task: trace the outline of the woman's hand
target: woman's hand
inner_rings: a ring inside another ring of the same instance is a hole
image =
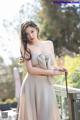
[[[53,75],[65,75],[63,74],[68,73],[67,69],[65,68],[53,68]]]
[[[58,68],[59,71],[64,72],[68,74],[68,70],[65,68]]]

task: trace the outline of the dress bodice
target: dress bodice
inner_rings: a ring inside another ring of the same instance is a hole
[[[49,68],[53,67],[55,59],[54,55],[55,57],[54,52],[54,50],[52,46],[50,45],[52,45],[51,41],[49,41],[44,44],[40,44],[39,46],[41,49],[41,51],[34,51],[36,52],[32,51],[31,55],[32,53],[32,64],[33,66],[37,66],[44,69],[51,69]]]
[[[33,53],[32,56],[32,65],[35,66],[45,69],[49,69],[53,67],[54,59],[53,61],[53,56],[51,54],[43,53]]]

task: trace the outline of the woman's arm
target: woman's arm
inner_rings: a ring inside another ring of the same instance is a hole
[[[52,55],[53,53],[53,58],[54,64],[56,68],[55,70],[57,70],[61,72],[62,71],[63,72],[67,72],[68,73],[67,69],[63,67],[61,68],[57,66],[57,62],[56,62],[54,50],[54,46],[52,42],[53,41],[48,41],[51,49]]]
[[[54,69],[44,69],[37,67],[33,67],[30,59],[29,61],[25,61],[25,64],[27,68],[27,71],[31,74],[35,75],[39,75],[50,76],[61,75],[64,73]]]

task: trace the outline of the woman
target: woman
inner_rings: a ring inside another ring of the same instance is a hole
[[[20,98],[19,109],[18,116],[18,120],[60,120],[59,112],[54,89],[51,83],[53,76],[57,75],[61,75],[64,74],[64,69],[60,69],[54,68],[54,52],[53,45],[51,41],[43,41],[39,39],[39,29],[35,23],[31,21],[30,21],[21,25],[21,52],[22,58],[24,62],[27,69],[28,75],[23,81],[21,89]]]

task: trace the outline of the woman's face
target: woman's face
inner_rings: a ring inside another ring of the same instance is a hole
[[[36,28],[32,27],[28,27],[27,29],[26,27],[26,31],[27,37],[29,41],[29,43],[33,43],[37,38],[38,40],[38,32]]]

